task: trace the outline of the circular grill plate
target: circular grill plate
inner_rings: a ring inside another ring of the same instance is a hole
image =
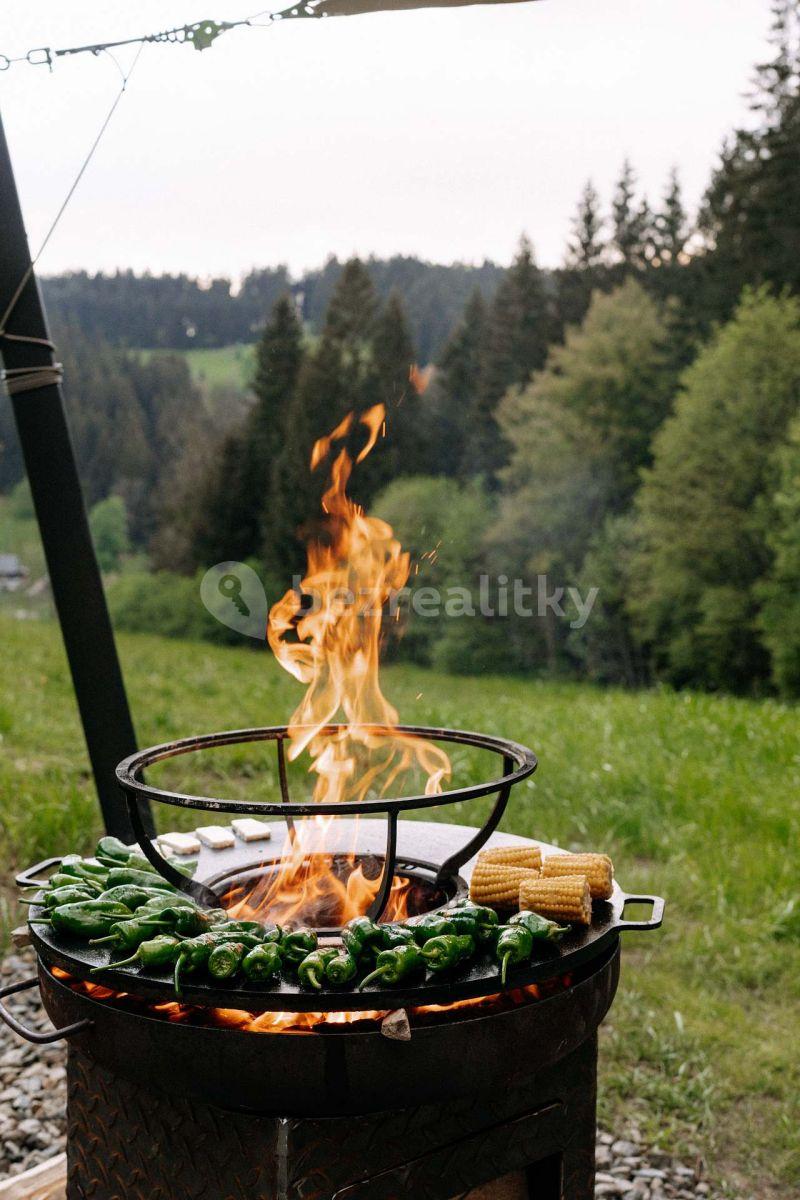
[[[353,987],[312,992],[289,980],[265,984],[219,982],[186,977],[183,983],[183,1003],[251,1011],[364,1011],[433,1004],[449,1004],[453,1001],[498,993],[502,990],[498,964],[489,956],[480,957],[466,967],[445,976],[428,973],[414,982],[391,988],[378,984],[361,991]],[[530,964],[509,971],[508,987],[515,988],[567,973],[603,952],[625,928],[653,928],[660,924],[660,910],[648,923],[626,922],[622,913],[629,898],[616,884],[610,902],[595,902],[591,927],[575,927],[556,945],[541,944]],[[43,960],[78,978],[89,979],[111,989],[165,1002],[175,999],[170,972],[146,973],[133,968],[114,969],[108,951],[54,933],[49,927],[32,924],[32,941]],[[430,861],[443,861],[476,832],[471,828],[428,822],[400,822],[398,860],[420,858]],[[197,876],[204,879],[236,865],[234,856],[253,865],[253,845],[225,852],[205,851],[198,863]],[[379,853],[384,841],[384,822],[361,819],[357,839],[362,852]],[[352,822],[340,820],[341,829],[330,850],[345,849],[353,844]],[[488,845],[525,845],[528,839],[495,833]],[[275,839],[263,853],[265,860],[274,857],[286,828],[276,822]],[[462,870],[468,884],[474,864],[471,860]],[[558,852],[558,848],[541,842],[544,854]],[[44,910],[32,906],[30,916],[32,923]],[[96,967],[104,968],[95,974],[89,974]]]

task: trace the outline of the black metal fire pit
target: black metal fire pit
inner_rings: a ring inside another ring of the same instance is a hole
[[[401,1200],[446,1200],[514,1171],[518,1195],[545,1200],[590,1200],[593,1195],[597,1030],[615,995],[619,972],[619,933],[660,925],[663,903],[656,897],[629,897],[617,886],[610,901],[596,905],[591,927],[576,931],[510,978],[511,993],[494,999],[501,990],[496,965],[483,959],[445,982],[431,978],[411,987],[305,993],[295,983],[240,987],[187,980],[185,1006],[176,1006],[169,978],[113,968],[105,951],[72,943],[34,925],[33,939],[39,958],[38,977],[5,990],[37,986],[59,1036],[69,1038],[68,1200]],[[449,731],[428,731],[429,735],[495,750],[505,758],[502,778],[440,797],[408,797],[357,808],[374,814],[358,821],[358,864],[369,867],[383,894],[397,875],[412,880],[412,909],[442,908],[467,890],[476,852],[491,838],[492,844],[527,844],[523,839],[493,832],[515,782],[533,772],[536,757],[515,744]],[[160,793],[140,781],[145,765],[206,745],[265,739],[277,742],[282,794],[288,796],[282,757],[283,730],[260,730],[172,744],[130,759],[120,769],[134,820],[139,796],[194,807],[287,816],[274,824],[276,840],[292,835],[294,819],[318,808],[286,800],[271,806]],[[220,902],[275,865],[275,855],[244,846],[232,850],[203,850],[189,890]],[[442,823],[397,820],[400,812],[495,793],[498,797],[488,823],[480,830]],[[407,1009],[409,1039],[385,1037],[381,1020],[388,1010]],[[332,856],[353,845],[353,821],[336,821]],[[627,921],[623,912],[630,899],[653,904],[649,921]],[[98,994],[83,983],[98,964],[105,969],[90,977],[113,991]],[[279,1024],[270,1013],[322,1013],[321,1019],[285,1017]],[[139,842],[156,866],[164,861],[143,834]],[[28,1035],[0,1005],[0,1016]]]

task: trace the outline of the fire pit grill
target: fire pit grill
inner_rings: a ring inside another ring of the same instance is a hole
[[[126,796],[131,822],[141,849],[165,879],[207,907],[221,906],[221,894],[197,879],[190,880],[163,858],[147,834],[141,808],[148,801],[204,811],[283,817],[286,822],[290,838],[296,835],[295,818],[325,815],[337,816],[386,814],[387,831],[381,883],[367,914],[376,920],[384,911],[396,871],[397,823],[400,812],[440,808],[496,793],[495,805],[483,826],[459,849],[449,855],[437,869],[437,882],[453,879],[459,868],[479,851],[497,827],[505,811],[513,786],[534,773],[538,760],[531,750],[513,741],[474,732],[431,727],[361,725],[362,731],[376,737],[406,737],[463,745],[497,754],[503,758],[503,774],[495,779],[438,793],[349,801],[323,802],[291,800],[284,744],[291,735],[287,726],[280,726],[210,733],[162,744],[129,756],[117,767],[117,778]],[[269,802],[213,798],[166,790],[145,783],[142,776],[147,768],[169,759],[211,749],[268,741],[275,742],[281,802]],[[323,736],[334,737],[354,727],[331,723],[318,731]]]
[[[403,986],[371,985],[361,992],[352,985],[337,990],[329,987],[321,992],[311,992],[289,977],[270,984],[227,983],[186,977],[183,989],[186,1002],[211,1007],[233,1007],[254,1012],[273,1011],[307,1012],[376,1010],[427,1004],[447,1005],[454,1001],[489,995],[502,991],[498,964],[487,955],[445,978],[435,976]],[[588,927],[573,927],[559,944],[544,943],[529,965],[511,970],[510,987],[522,987],[571,972],[603,954],[624,930],[650,930],[662,924],[663,902],[659,897],[626,894],[616,883],[610,901],[595,903],[592,924]],[[34,922],[44,912],[34,907],[31,912],[33,942],[42,959],[78,978],[88,978],[116,991],[131,992],[163,1002],[174,998],[170,972],[159,973],[127,968],[114,970],[108,950],[79,943]],[[436,880],[436,864],[405,856],[396,856],[395,867],[406,877]],[[449,826],[423,826],[403,822],[404,839],[431,844],[431,836],[424,840],[414,836],[418,829],[447,830],[450,846],[464,828]],[[652,904],[652,916],[645,920],[625,920],[624,913],[627,904],[632,903]],[[468,864],[437,908],[453,896],[466,893],[472,871]],[[380,838],[381,824],[375,820],[363,823],[358,835],[376,845]],[[247,854],[246,849],[216,852],[217,860],[227,855],[228,875]],[[343,823],[339,835],[344,845],[353,834],[352,822]],[[557,847],[542,844],[543,854],[559,852]]]
[[[659,897],[627,896],[617,885],[609,902],[596,903],[591,927],[575,930],[508,980],[515,992],[502,998],[496,964],[483,959],[446,980],[426,980],[410,987],[308,992],[291,982],[253,986],[186,980],[186,1008],[176,1007],[169,979],[107,966],[108,953],[77,944],[34,925],[31,932],[38,957],[38,976],[3,989],[0,997],[37,985],[56,1030],[49,1038],[69,1039],[68,1200],[403,1200],[446,1200],[515,1171],[511,1194],[545,1200],[593,1200],[597,1030],[611,1003],[618,983],[621,930],[656,928],[664,906]],[[531,845],[526,839],[494,832],[515,783],[533,773],[536,757],[516,743],[433,729],[424,734],[496,751],[505,759],[501,778],[433,797],[410,797],[336,806],[335,839],[324,852],[347,857],[357,820],[360,861],[375,860],[385,893],[398,873],[412,880],[426,909],[444,906],[467,891],[476,853],[484,845]],[[268,739],[277,742],[281,796],[289,796],[282,756],[283,728],[230,733],[170,744],[127,760],[119,769],[134,820],[142,797],[202,809],[271,813],[276,836],[293,836],[295,817],[318,813],[322,805],[225,801],[160,792],[140,781],[145,766],[193,749]],[[276,858],[241,844],[229,850],[202,849],[193,882],[169,869],[173,881],[217,902],[241,881],[275,866]],[[495,805],[481,830],[440,822],[397,820],[403,809],[436,808],[461,800],[494,793]],[[380,1020],[385,1011],[408,1008],[408,1042],[382,1036]],[[623,910],[630,899],[653,904],[649,921],[626,921]],[[97,995],[83,984],[95,962],[107,968],[90,978],[114,990]],[[0,1017],[27,1038],[43,1039],[22,1027],[0,1003]],[[158,869],[163,861],[138,825],[141,846]],[[19,881],[28,884],[57,859],[30,869]],[[251,1020],[249,1024],[226,1024],[230,1007]],[[59,978],[58,966],[74,978]],[[539,843],[545,854],[558,848]]]

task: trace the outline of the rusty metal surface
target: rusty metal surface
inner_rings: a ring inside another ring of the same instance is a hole
[[[186,978],[184,989],[186,1001],[206,1006],[243,1008],[249,1011],[329,1011],[383,1009],[434,1003],[445,1004],[461,998],[470,998],[502,991],[498,965],[488,954],[445,978],[429,975],[409,984],[391,988],[377,984],[361,992],[350,986],[336,991],[310,992],[289,978],[274,984],[225,983]],[[616,884],[610,901],[595,903],[591,927],[573,927],[559,944],[542,944],[529,964],[511,971],[508,985],[517,987],[573,972],[617,943],[622,928],[642,928],[642,923],[625,923],[624,908],[629,898]],[[91,947],[52,932],[51,928],[33,925],[32,941],[43,960],[83,979],[95,968],[104,968],[90,978],[118,991],[133,991],[145,997],[162,1000],[174,998],[170,973],[148,973],[134,969],[114,970],[109,952],[103,947]],[[429,822],[399,822],[400,841],[399,860],[418,854],[440,862],[475,832],[468,827]],[[251,847],[218,852],[215,862],[218,872],[258,865]],[[380,850],[383,822],[361,820],[358,831],[359,844]],[[353,846],[353,822],[339,821],[332,850]],[[526,839],[495,833],[489,844],[525,844]],[[198,873],[203,870],[213,852],[207,851],[199,860]],[[462,873],[468,883],[474,860],[465,865]],[[556,853],[559,848],[541,843],[545,853]],[[260,851],[260,861],[278,852]],[[655,918],[644,926],[655,928],[661,921]],[[31,908],[31,918],[34,922],[40,910]]]

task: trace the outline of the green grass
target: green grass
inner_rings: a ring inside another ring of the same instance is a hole
[[[800,1183],[800,1134],[795,1110],[800,1083],[797,1043],[800,1026],[800,940],[776,940],[773,928],[788,900],[800,893],[796,854],[800,843],[800,721],[799,709],[779,704],[663,692],[626,693],[576,685],[487,678],[458,681],[409,667],[387,670],[385,688],[408,723],[462,726],[513,737],[536,748],[542,762],[535,778],[519,789],[503,827],[571,847],[609,850],[624,888],[661,893],[668,898],[667,920],[660,934],[626,934],[622,986],[602,1035],[601,1114],[620,1127],[633,1118],[663,1148],[706,1155],[714,1179],[735,1195],[790,1196]],[[52,852],[91,847],[99,821],[57,629],[49,624],[27,625],[0,619],[6,666],[0,679],[0,835],[7,872]],[[119,640],[142,745],[207,729],[283,722],[298,699],[298,686],[276,667],[265,650],[231,650],[130,635]],[[201,765],[199,776],[222,782],[229,793],[263,782],[259,758],[241,752]],[[459,779],[475,778],[477,766],[461,753],[455,763]],[[465,821],[477,821],[482,807],[476,801],[456,814]]]
[[[255,364],[253,345],[235,344],[226,347],[189,349],[183,352],[194,378],[208,387],[221,386],[232,386],[245,390],[249,388]]]
[[[193,379],[207,398],[207,402],[213,403],[217,391],[238,393],[245,395],[249,392],[255,368],[255,345],[238,343],[218,348],[193,348],[182,350],[163,350],[142,348],[134,351],[146,359],[157,354],[179,355],[185,358]]]

